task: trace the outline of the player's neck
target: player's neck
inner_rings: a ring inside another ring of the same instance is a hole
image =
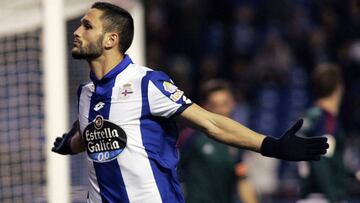
[[[335,116],[337,116],[339,112],[340,100],[340,98],[332,96],[331,97],[323,98],[319,99],[315,102],[317,106],[318,106],[331,114]]]
[[[119,54],[105,54],[93,60],[89,61],[88,62],[91,69],[94,73],[98,79],[101,79],[117,65],[123,60],[124,56],[125,55]]]
[[[339,84],[336,88],[332,93],[332,94],[326,97],[322,98],[316,100],[316,105],[335,116],[337,116],[339,112],[341,101],[343,93],[343,86]]]

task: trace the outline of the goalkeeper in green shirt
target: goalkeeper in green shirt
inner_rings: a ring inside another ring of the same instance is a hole
[[[182,133],[178,144],[179,144],[181,155],[179,167],[180,176],[185,190],[184,192],[186,203],[231,203],[237,194],[242,203],[258,203],[255,190],[252,185],[246,177],[246,166],[241,160],[241,155],[239,150],[211,139],[203,132],[187,129]],[[235,107],[235,103],[230,86],[226,81],[213,79],[206,82],[202,85],[201,91],[202,105],[209,111],[228,117],[230,117]]]
[[[327,136],[330,147],[325,155],[317,162],[299,162],[299,172],[301,179],[301,196],[303,199],[297,203],[339,203],[347,202],[346,181],[347,176],[353,176],[360,180],[360,172],[353,173],[346,169],[343,158],[345,147],[345,135],[341,128],[338,118],[339,109],[343,92],[343,84],[341,72],[338,66],[334,64],[320,64],[314,71],[312,77],[312,88],[315,98],[315,104],[306,113],[303,127],[301,131],[302,136],[311,137]]]

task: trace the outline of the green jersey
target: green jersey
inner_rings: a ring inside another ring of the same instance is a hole
[[[183,182],[185,186],[185,199],[187,203],[228,203],[232,202],[234,191],[234,185],[236,181],[235,168],[236,164],[239,162],[239,156],[238,149],[233,148],[215,141],[209,138],[204,134],[200,132],[192,132],[181,147],[179,152],[181,152],[179,170],[180,178]]]
[[[332,203],[346,199],[346,172],[343,158],[345,141],[344,133],[342,133],[339,123],[336,117],[318,107],[313,107],[306,113],[304,125],[302,130],[302,134],[308,137],[327,136],[330,147],[328,150],[326,155],[322,157],[320,161],[300,163],[300,176],[302,177],[301,184],[301,196],[304,198],[310,194],[316,193],[320,193]]]

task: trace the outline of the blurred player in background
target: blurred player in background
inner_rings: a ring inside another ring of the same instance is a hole
[[[344,164],[344,154],[346,138],[342,128],[338,119],[340,105],[344,89],[342,76],[340,68],[335,64],[320,64],[314,71],[312,75],[312,88],[315,99],[314,106],[309,109],[306,113],[303,127],[301,133],[307,137],[312,137],[327,136],[330,146],[327,152],[319,162],[299,162],[299,171],[301,179],[301,195],[304,199],[297,202],[299,203],[319,203],[326,202],[335,203],[346,202],[347,197],[346,188],[347,176],[357,177],[360,181],[359,172],[355,173],[349,171]]]
[[[90,183],[87,202],[104,202],[122,203],[133,202],[156,203],[160,202],[169,203],[184,202],[177,176],[178,153],[176,148],[177,132],[175,119],[179,117],[195,128],[200,130],[212,138],[221,142],[241,148],[252,150],[266,156],[295,161],[306,160],[318,160],[321,154],[325,153],[328,146],[325,138],[304,139],[295,135],[302,125],[302,119],[293,126],[279,139],[264,136],[249,129],[235,121],[223,116],[209,112],[190,101],[165,73],[134,64],[130,57],[125,53],[132,43],[134,31],[134,25],[132,17],[126,10],[109,3],[98,2],[94,4],[80,21],[80,26],[74,31],[74,46],[72,50],[73,58],[86,60],[90,68],[90,82],[80,86],[78,90],[78,97],[79,107],[78,118],[70,132],[56,139],[52,151],[63,155],[80,153],[86,150],[88,157],[88,175]]]
[[[187,203],[198,203],[202,202],[213,203],[233,203],[235,190],[242,203],[258,203],[255,190],[246,177],[247,170],[246,166],[242,161],[241,153],[238,149],[218,142],[210,138],[204,133],[200,131],[190,131],[186,128],[179,138],[180,158],[180,162],[179,166],[180,178],[184,181],[185,199]],[[230,84],[223,80],[212,79],[206,82],[200,87],[201,101],[204,108],[209,111],[228,117],[230,117],[236,105],[230,85]]]

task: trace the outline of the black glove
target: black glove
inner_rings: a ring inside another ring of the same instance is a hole
[[[303,119],[300,119],[288,130],[285,133],[280,139],[275,139],[271,137],[266,137],[263,141],[261,147],[261,154],[265,156],[278,158],[290,161],[309,161],[320,160],[320,155],[326,154],[326,150],[329,146],[327,143],[327,138],[323,137],[309,138],[297,137],[296,133],[301,127],[303,123]]]
[[[75,121],[72,126],[71,130],[67,133],[65,133],[61,136],[63,137],[57,137],[54,143],[54,145],[52,149],[53,152],[58,153],[63,155],[72,154],[76,154],[72,152],[71,149],[70,145],[72,137],[78,132],[78,121]]]

